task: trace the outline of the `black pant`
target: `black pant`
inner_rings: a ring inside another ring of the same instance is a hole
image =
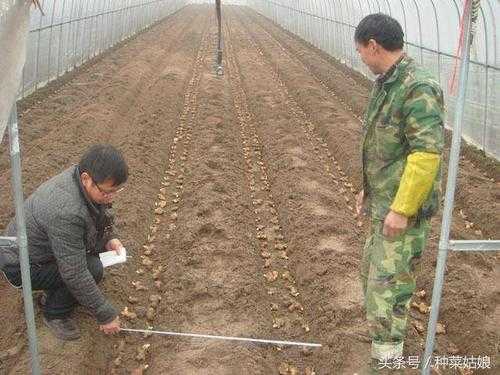
[[[60,275],[57,264],[55,263],[37,264],[32,264],[30,267],[32,290],[44,290],[46,293],[46,302],[43,311],[45,317],[50,320],[64,318],[68,317],[78,303],[66,286]],[[98,256],[87,255],[87,267],[97,284],[102,280],[103,274],[103,266]],[[19,266],[6,266],[3,271],[10,282],[15,286],[22,286],[21,272]]]

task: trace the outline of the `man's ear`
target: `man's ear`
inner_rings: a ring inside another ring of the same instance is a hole
[[[370,46],[372,52],[374,53],[378,53],[379,51],[379,46],[375,39],[371,39],[368,41],[368,45]]]
[[[87,172],[84,172],[80,174],[80,176],[82,183],[88,183],[92,181],[90,180],[92,180],[90,176]]]

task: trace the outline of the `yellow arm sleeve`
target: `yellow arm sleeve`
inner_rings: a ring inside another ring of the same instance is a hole
[[[426,152],[414,152],[407,157],[407,161],[400,183],[396,196],[391,206],[391,210],[407,217],[410,217],[415,215],[424,202],[432,188],[434,181],[439,169],[440,159],[440,155]]]

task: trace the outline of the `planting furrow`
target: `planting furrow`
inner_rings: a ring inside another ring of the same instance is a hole
[[[208,43],[207,26],[209,17],[205,17],[204,30],[195,60],[194,60],[191,77],[188,82],[184,96],[183,107],[168,155],[168,163],[157,194],[152,214],[153,218],[145,243],[142,247],[140,254],[140,261],[135,272],[136,277],[132,280],[126,306],[121,313],[122,317],[128,321],[131,327],[143,329],[147,327],[153,328],[159,313],[159,305],[166,288],[163,279],[164,266],[160,265],[166,254],[156,247],[156,241],[158,237],[170,238],[171,234],[177,227],[178,210],[183,196],[184,178],[186,171],[185,165],[190,155],[192,132],[196,122],[198,88],[204,59],[207,53]],[[142,340],[136,345],[136,349],[132,357],[141,364],[142,369],[148,368],[152,350],[151,343],[147,340]],[[117,351],[117,356],[114,361],[115,368],[120,367],[128,351],[124,343]],[[149,336],[145,335],[145,339]]]
[[[322,165],[326,174],[330,176],[332,183],[339,187],[339,191],[343,196],[347,207],[354,215],[355,209],[355,195],[356,191],[348,175],[343,170],[329,148],[328,144],[321,135],[317,125],[313,123],[310,117],[298,103],[290,92],[286,84],[281,77],[279,69],[275,65],[269,56],[264,51],[260,39],[258,40],[255,34],[242,18],[238,16],[238,20],[245,30],[246,34],[250,36],[247,40],[254,49],[266,60],[266,64],[272,73],[273,77],[279,84],[287,98],[289,107],[292,113],[299,121],[302,125],[304,133],[311,144],[313,150],[318,160]],[[284,48],[280,46],[284,53],[289,54]],[[363,222],[359,221],[357,225],[361,227]]]
[[[247,96],[243,87],[240,69],[237,61],[229,26],[225,24],[224,30],[226,45],[226,67],[234,103],[234,107],[238,120],[239,131],[246,168],[246,177],[254,210],[255,222],[254,226],[256,239],[260,241],[260,255],[263,259],[263,276],[267,283],[266,291],[271,301],[270,309],[272,313],[272,327],[278,332],[286,332],[296,337],[310,332],[310,325],[305,317],[301,294],[293,272],[288,265],[290,257],[288,250],[288,241],[284,235],[276,203],[271,190],[267,163],[263,151],[263,145],[257,130],[258,125],[254,115],[249,107]],[[285,362],[282,367],[288,366]],[[308,371],[313,371],[309,366]]]

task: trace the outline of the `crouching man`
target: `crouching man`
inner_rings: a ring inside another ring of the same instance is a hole
[[[117,333],[120,329],[120,323],[117,311],[107,299],[97,285],[103,277],[103,267],[98,254],[103,251],[118,250],[122,248],[122,243],[113,235],[113,218],[109,211],[110,205],[128,178],[128,167],[120,152],[110,145],[94,145],[84,154],[79,164],[71,167],[42,184],[25,202],[26,225],[32,288],[45,291],[45,295],[39,300],[43,313],[43,321],[55,336],[63,340],[77,340],[80,336],[79,329],[70,316],[77,303],[83,306],[97,319],[100,330],[107,334]],[[11,284],[17,287],[21,286],[21,275],[19,261],[19,251],[17,247],[0,248],[0,267]],[[16,237],[15,220],[12,220],[6,228],[5,235]]]

